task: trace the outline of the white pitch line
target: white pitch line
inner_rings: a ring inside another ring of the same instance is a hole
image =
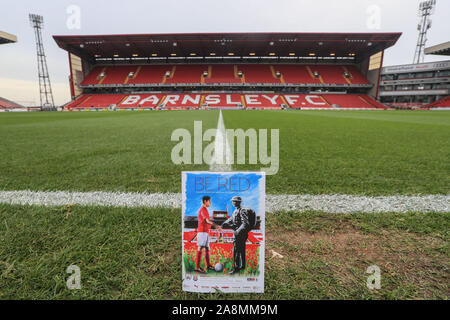
[[[348,195],[303,195],[266,195],[266,212],[274,212],[287,210],[300,212],[309,211],[317,211],[329,213],[353,213],[358,212],[371,213],[392,212],[396,213],[411,212],[450,212],[450,195],[399,196],[379,196],[375,197]],[[142,193],[96,192],[70,192],[60,191],[52,192],[30,191],[0,191],[0,203],[22,205],[55,206],[62,206],[72,204],[86,206],[138,207],[153,208],[157,207],[170,208],[181,208],[181,193],[156,193],[152,194]]]
[[[217,172],[225,172],[232,171],[232,165],[231,167],[232,160],[232,156],[230,146],[228,141],[225,127],[221,110],[220,111],[218,122],[215,139],[214,152],[213,158],[210,167],[210,171]]]

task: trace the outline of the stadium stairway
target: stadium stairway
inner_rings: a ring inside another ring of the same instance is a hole
[[[317,79],[321,84],[325,84],[325,81],[324,81],[322,76],[321,76],[319,72],[316,77],[315,72],[315,70],[314,72],[310,66],[306,66],[307,70],[309,74],[312,79]]]
[[[347,80],[343,75],[343,71],[342,67],[317,65],[312,67],[311,68],[313,72],[318,72],[323,80],[324,83],[329,84],[348,84]]]
[[[135,79],[139,74],[142,68],[142,66],[137,66],[139,67],[135,68],[135,72],[134,70],[132,76],[131,73],[127,76],[126,77],[125,82],[124,80],[124,84],[128,84],[130,80]]]
[[[344,71],[345,74],[346,72],[349,76],[347,79],[344,75],[344,79],[345,79],[347,83],[351,85],[352,83],[353,76],[352,75],[346,66],[342,66],[342,68]]]
[[[284,84],[286,83],[284,79],[284,77],[282,73],[278,71],[275,71],[275,67],[271,65],[270,67],[272,74],[273,77],[277,79],[279,78],[280,82]],[[279,76],[278,78],[277,72],[279,72]]]
[[[350,74],[350,78],[351,84],[365,84],[369,85],[370,83],[362,73],[354,66],[343,66],[344,70],[345,71],[346,71]]]
[[[85,78],[81,83],[81,85],[94,85],[99,83],[100,77],[101,72],[106,68],[103,67],[94,67],[91,71]]]

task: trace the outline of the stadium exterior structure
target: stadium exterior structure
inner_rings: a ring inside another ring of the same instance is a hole
[[[0,97],[0,112],[17,111],[27,111],[28,109],[14,102],[4,98]],[[17,36],[1,31],[0,32],[0,45],[5,44],[16,43],[17,41]]]
[[[396,108],[407,109],[417,107],[426,107],[449,96],[450,84],[450,60],[446,61],[387,67],[382,68],[382,72],[380,88],[380,98],[382,102]]]
[[[16,43],[17,41],[17,36],[8,33],[3,31],[0,31],[0,44]]]
[[[68,52],[70,68],[70,85],[72,101],[64,106],[64,110],[145,109],[248,108],[271,109],[293,108],[298,109],[387,109],[378,102],[379,86],[384,50],[396,44],[402,33],[216,33],[212,34],[148,34],[126,35],[54,36],[56,43]]]
[[[449,95],[450,87],[450,60],[443,61],[405,65],[384,67],[381,72],[380,95],[380,100],[387,105],[401,109],[407,109],[424,108],[434,110],[450,109],[450,99]],[[426,55],[435,55],[450,56],[450,42],[448,42],[424,49]]]

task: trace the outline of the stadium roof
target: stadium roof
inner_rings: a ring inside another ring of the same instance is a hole
[[[450,56],[450,41],[448,42],[430,47],[425,49],[425,54],[437,55],[441,55]]]
[[[86,60],[94,61],[98,60],[143,59],[174,58],[187,57],[194,59],[201,57],[225,57],[232,58],[253,56],[258,57],[308,57],[312,59],[319,57],[352,57],[356,60],[362,60],[372,55],[395,45],[402,33],[203,33],[201,34],[150,34],[54,36],[54,39],[61,48]]]
[[[17,42],[17,37],[14,35],[1,31],[0,32],[0,44],[13,43]]]

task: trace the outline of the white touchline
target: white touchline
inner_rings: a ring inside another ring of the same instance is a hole
[[[210,167],[210,171],[221,172],[232,171],[231,161],[232,156],[229,144],[221,110],[220,111],[219,118],[217,128],[215,140],[214,151],[214,155]]]
[[[344,195],[266,195],[266,212],[291,211],[303,212],[308,211],[317,211],[329,213],[354,213],[358,212],[371,213],[391,212],[395,213],[408,212],[450,212],[450,195],[434,195],[404,196],[398,195],[369,197],[371,196]],[[0,203],[22,205],[55,206],[62,206],[72,204],[76,205],[89,206],[136,207],[153,208],[157,207],[168,208],[181,208],[181,193],[156,193],[152,194],[142,193],[96,192],[75,192],[57,191],[53,192],[31,191],[0,191]]]

